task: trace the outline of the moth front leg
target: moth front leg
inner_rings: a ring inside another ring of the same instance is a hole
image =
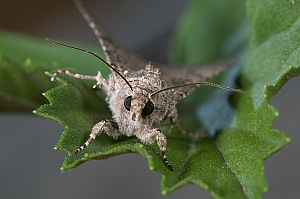
[[[63,75],[68,76],[79,79],[84,80],[94,80],[96,81],[96,85],[95,83],[92,88],[94,89],[99,88],[102,86],[106,89],[108,88],[107,82],[102,75],[100,71],[98,71],[98,74],[96,76],[84,75],[76,73],[74,73],[68,70],[57,70],[57,71],[53,73],[51,77],[51,81],[55,81],[58,75]]]
[[[115,139],[117,138],[119,134],[118,127],[117,123],[111,120],[104,120],[100,122],[93,126],[92,130],[89,136],[89,137],[85,143],[77,149],[76,149],[75,153],[81,152],[84,148],[85,148],[99,135],[104,132],[108,135],[113,137]]]
[[[164,164],[172,171],[174,171],[174,170],[171,164],[169,163],[166,152],[167,150],[167,141],[166,136],[162,133],[161,132],[159,129],[156,128],[151,130],[155,135],[155,139],[158,146],[161,152],[163,159]]]

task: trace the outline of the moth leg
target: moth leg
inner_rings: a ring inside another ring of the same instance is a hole
[[[118,127],[117,123],[111,120],[102,120],[102,121],[94,125],[88,139],[87,140],[84,144],[77,149],[76,149],[75,153],[76,153],[80,152],[90,144],[96,137],[104,132],[108,135],[113,137],[115,139],[117,138],[119,134]]]
[[[164,164],[172,171],[174,171],[174,170],[172,166],[169,162],[167,158],[166,151],[167,141],[166,136],[162,133],[161,132],[159,129],[156,128],[151,130],[155,135],[155,139],[158,146],[161,152],[163,159]]]
[[[68,76],[79,79],[84,80],[94,80],[96,81],[96,85],[95,83],[92,88],[95,89],[98,87],[101,88],[101,84],[102,85],[106,88],[108,88],[107,83],[107,82],[103,76],[102,75],[100,71],[98,71],[98,74],[96,76],[84,75],[76,73],[74,73],[68,70],[57,70],[57,71],[53,73],[51,77],[51,81],[55,81],[58,75],[63,75]]]

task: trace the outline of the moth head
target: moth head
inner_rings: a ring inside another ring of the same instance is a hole
[[[133,121],[139,121],[148,117],[152,114],[155,108],[153,101],[146,96],[145,95],[141,95],[141,93],[137,93],[133,92],[132,95],[127,96],[124,100],[124,108],[128,111],[130,115],[130,119]]]

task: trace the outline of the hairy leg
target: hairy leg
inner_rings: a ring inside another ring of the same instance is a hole
[[[75,153],[77,153],[81,151],[85,148],[99,135],[104,132],[108,135],[113,137],[115,140],[119,134],[118,130],[118,126],[117,123],[111,120],[104,120],[100,122],[93,126],[91,133],[90,133],[89,137],[85,143],[77,149],[76,149]]]
[[[55,81],[56,77],[59,75],[63,75],[68,76],[79,79],[84,80],[95,80],[96,82],[97,83],[93,85],[93,89],[100,88],[101,88],[102,85],[105,90],[108,88],[107,82],[102,75],[100,71],[98,71],[98,74],[96,76],[84,75],[76,73],[72,73],[71,71],[67,70],[57,70],[57,71],[53,73],[51,77],[51,81]]]
[[[155,128],[150,130],[152,131],[151,132],[146,134],[140,134],[136,136],[144,143],[147,144],[153,143],[154,141],[155,140],[161,152],[163,159],[164,164],[172,171],[174,171],[173,167],[170,164],[167,158],[167,153],[166,155],[167,147],[167,141],[166,137],[159,129]]]
[[[164,134],[163,135],[159,129],[152,129],[152,131],[156,132],[156,137],[155,135],[156,142],[159,147],[160,151],[161,151],[164,163],[171,171],[175,171],[174,170],[172,166],[169,162],[167,158],[166,151],[167,140]]]

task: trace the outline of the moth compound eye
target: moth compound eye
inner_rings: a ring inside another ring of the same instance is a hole
[[[154,106],[153,102],[149,100],[145,105],[145,106],[142,110],[142,115],[145,116],[150,115],[154,110]]]
[[[132,96],[128,96],[124,101],[124,106],[126,110],[130,111],[131,106]]]

